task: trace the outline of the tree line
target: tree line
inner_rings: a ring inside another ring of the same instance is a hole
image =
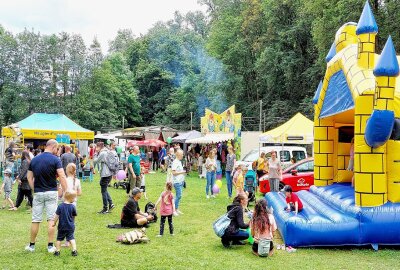
[[[234,104],[243,115],[257,120],[259,116],[259,100],[263,101],[263,114],[266,120],[266,128],[271,128],[285,121],[299,111],[312,118],[313,112],[311,100],[326,67],[325,57],[333,41],[337,29],[343,24],[350,21],[358,22],[365,0],[287,0],[283,1],[265,0],[198,0],[208,11],[204,13],[195,11],[184,14],[176,12],[172,20],[155,24],[145,35],[135,36],[130,29],[121,29],[110,43],[108,53],[104,56],[100,45],[96,39],[87,47],[80,35],[65,33],[46,35],[27,29],[20,33],[12,33],[0,26],[0,122],[2,126],[18,121],[34,112],[63,113],[88,129],[105,131],[120,128],[124,119],[124,126],[168,125],[180,129],[189,129],[191,112],[195,126],[199,126],[199,122],[206,106],[219,113]],[[393,37],[396,47],[400,49],[400,0],[372,0],[371,4],[379,27],[377,50],[379,53],[389,34]]]

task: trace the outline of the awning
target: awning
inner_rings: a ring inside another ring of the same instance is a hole
[[[281,143],[302,144],[309,144],[313,143],[313,130],[314,126],[313,122],[304,116],[300,113],[298,113],[285,123],[278,127],[262,134],[259,137],[259,143],[276,143],[283,144]]]
[[[186,143],[187,139],[188,140],[199,138],[202,136],[201,132],[194,130],[191,131],[183,133],[176,137],[172,138],[172,143]]]
[[[207,144],[223,142],[231,140],[235,139],[234,138],[234,133],[208,133],[202,137],[186,140],[187,145],[188,144]]]

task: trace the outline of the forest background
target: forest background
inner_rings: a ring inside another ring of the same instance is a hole
[[[88,129],[106,131],[126,127],[157,125],[169,126],[181,130],[190,130],[190,119],[192,111],[194,128],[198,128],[206,107],[219,113],[233,105],[243,114],[243,130],[258,130],[260,118],[260,99],[262,103],[261,121],[263,130],[274,127],[300,112],[313,119],[312,98],[326,67],[325,57],[328,52],[338,28],[346,22],[358,22],[365,0],[198,0],[206,8],[206,12],[195,11],[185,14],[175,13],[173,21],[158,22],[144,35],[134,36],[131,29],[120,29],[113,40],[109,41],[109,50],[105,55],[96,37],[88,48],[79,34],[59,33],[44,35],[30,28],[18,33],[12,33],[0,25],[0,125],[4,126],[18,121],[34,112],[63,113]],[[400,48],[400,0],[374,0],[370,2],[379,27],[377,52],[380,52],[389,34],[393,37],[396,48]]]

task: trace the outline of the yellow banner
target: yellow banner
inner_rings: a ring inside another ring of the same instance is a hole
[[[48,130],[38,130],[22,129],[21,132],[22,133],[24,138],[27,139],[41,139],[45,140],[52,139],[56,139],[57,134],[65,134],[70,135],[70,139],[73,140],[94,140],[94,131],[84,132],[60,131]],[[11,128],[3,127],[2,132],[2,136],[5,137],[10,137],[15,136],[10,129]]]

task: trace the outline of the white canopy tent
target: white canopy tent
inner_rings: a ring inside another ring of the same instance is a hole
[[[189,144],[205,144],[218,143],[226,141],[233,140],[234,138],[234,133],[208,133],[201,137],[188,140],[186,140],[186,143]]]

